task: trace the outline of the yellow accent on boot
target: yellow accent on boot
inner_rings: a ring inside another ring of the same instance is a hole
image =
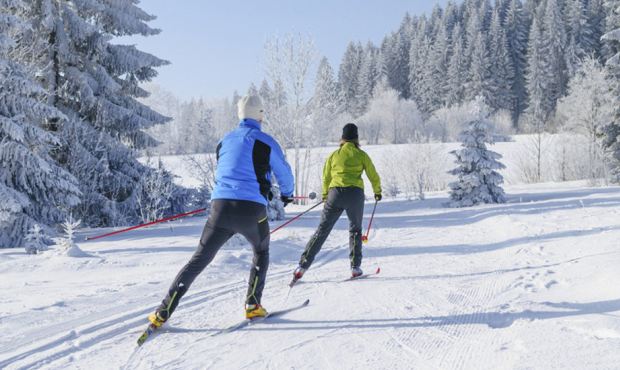
[[[159,328],[160,327],[164,324],[165,320],[158,315],[158,313],[153,313],[148,316],[148,318],[149,322],[155,326]]]
[[[256,305],[250,304],[252,305],[246,305],[246,317],[247,319],[251,319],[259,317],[264,317],[267,315],[267,311],[259,304],[254,304]]]

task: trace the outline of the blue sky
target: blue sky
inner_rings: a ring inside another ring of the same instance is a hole
[[[414,0],[333,0],[329,1],[273,0],[252,1],[248,0],[225,1],[221,0],[142,0],[140,6],[146,11],[159,17],[151,25],[163,30],[158,36],[126,38],[118,42],[136,44],[139,48],[171,61],[172,65],[160,68],[156,82],[185,100],[194,97],[214,98],[232,95],[233,91],[245,92],[250,82],[260,83],[264,75],[263,58],[265,41],[272,36],[290,33],[300,33],[311,36],[315,41],[318,53],[328,57],[335,70],[349,41],[372,41],[379,44],[385,35],[397,28],[406,12],[413,14],[430,13],[435,4],[445,5],[445,0],[418,1]]]

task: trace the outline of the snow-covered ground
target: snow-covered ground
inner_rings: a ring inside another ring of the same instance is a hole
[[[423,169],[427,182],[433,183],[433,190],[447,189],[447,184],[455,179],[448,171],[455,168],[455,157],[449,153],[460,147],[461,143],[451,143],[365,145],[361,148],[369,154],[382,178],[383,184],[387,185],[391,182],[397,184],[404,196],[413,181],[417,181],[415,173]],[[545,134],[541,142],[541,163],[542,181],[564,181],[568,179],[581,179],[587,173],[587,154],[582,149],[588,145],[583,144],[583,138],[576,135],[549,135]],[[499,142],[488,147],[503,156],[501,162],[506,165],[506,169],[499,171],[504,177],[506,184],[515,185],[530,182],[536,170],[536,135],[514,135],[509,142]],[[160,157],[165,168],[177,175],[177,183],[189,187],[198,187],[200,183],[200,174],[195,171],[185,155],[171,155]],[[322,171],[325,160],[337,147],[333,145],[327,147],[311,148],[307,162],[309,191],[320,192]],[[200,163],[208,157],[214,158],[214,154],[191,154]],[[294,164],[294,150],[287,150],[287,156],[291,164]]]
[[[446,194],[434,194],[425,201],[390,200],[379,204],[375,227],[365,248],[364,268],[369,271],[381,266],[380,275],[353,282],[340,281],[348,276],[347,221],[340,220],[314,265],[287,298],[287,284],[302,249],[319,221],[320,209],[272,236],[270,272],[263,300],[265,308],[274,310],[310,299],[309,307],[237,332],[211,337],[212,332],[241,320],[251,252],[239,239],[227,245],[191,288],[165,330],[135,352],[137,337],[146,324],[146,316],[159,302],[177,271],[192,254],[205,220],[204,216],[78,244],[93,257],[69,258],[50,251],[38,256],[27,255],[21,250],[0,250],[0,369],[116,369],[235,369],[239,368],[302,369],[553,369],[589,369],[620,368],[620,191],[618,187],[588,188],[582,183],[508,187],[509,204],[460,209],[442,208]],[[90,230],[85,234],[95,234],[106,230]]]

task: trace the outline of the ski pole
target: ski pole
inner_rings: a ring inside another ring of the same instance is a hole
[[[367,243],[368,241],[368,237],[372,224],[372,223],[376,209],[378,202],[379,201],[375,201],[375,202],[371,216],[367,230],[366,235],[363,235],[362,237],[362,241],[363,243]]]
[[[272,234],[301,217],[315,208],[324,203],[324,201],[321,201],[313,206],[307,210],[299,214],[290,220],[286,222],[270,232],[270,234]]]
[[[203,208],[180,214],[175,215],[158,220],[147,223],[137,225],[123,229],[104,234],[92,237],[86,237],[85,240],[93,240],[110,236],[148,226],[167,221],[199,213],[203,212],[208,208]]]

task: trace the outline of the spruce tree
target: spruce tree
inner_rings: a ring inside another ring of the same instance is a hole
[[[137,151],[158,144],[145,130],[155,125],[164,123],[170,120],[136,100],[149,95],[139,84],[149,81],[157,75],[155,68],[168,63],[131,45],[112,44],[112,37],[139,34],[145,36],[156,35],[160,30],[149,27],[147,23],[155,18],[139,8],[134,0],[75,0],[70,3],[47,0],[32,3],[27,15],[34,25],[27,40],[37,51],[32,67],[42,70],[42,82],[49,94],[49,103],[61,110],[68,120],[50,125],[49,130],[57,133],[62,139],[62,145],[54,154],[55,160],[79,180],[82,196],[80,205],[73,210],[89,226],[105,226],[136,221],[139,212],[134,190],[142,177],[151,170],[136,160]]]
[[[568,72],[564,55],[567,45],[567,38],[563,19],[562,8],[558,0],[547,0],[546,6],[544,11],[543,26],[544,33],[542,38],[543,42],[543,55],[550,69],[547,76],[548,80],[548,89],[546,93],[549,95],[550,112],[554,111],[557,103],[558,99],[565,95],[568,79]]]
[[[458,177],[458,181],[449,184],[451,190],[450,194],[452,207],[467,207],[483,203],[505,203],[504,191],[501,186],[504,178],[497,171],[506,168],[499,160],[502,155],[487,149],[487,144],[492,144],[496,141],[492,132],[493,123],[488,120],[488,113],[483,108],[482,98],[478,97],[477,102],[478,111],[476,118],[466,124],[466,129],[460,134],[459,139],[462,143],[462,148],[451,152],[455,156],[458,167],[449,173]]]
[[[496,8],[493,15],[490,30],[490,91],[488,103],[493,109],[504,109],[508,110],[512,109],[513,103],[512,87],[514,84],[514,71],[508,47],[505,30],[501,22],[501,16],[500,9]]]
[[[568,76],[573,76],[579,67],[580,61],[593,52],[592,37],[593,30],[588,22],[588,15],[586,5],[582,0],[568,0],[566,4],[567,47],[564,53]]]
[[[528,46],[528,62],[526,79],[528,96],[528,106],[526,110],[530,120],[530,124],[535,126],[537,132],[541,132],[548,117],[552,112],[550,79],[551,68],[545,54],[544,35],[538,17],[534,17],[532,24]]]
[[[465,93],[465,85],[467,68],[461,26],[457,23],[454,28],[451,39],[451,54],[448,67],[447,76],[447,95],[445,101],[447,106],[451,106],[459,104],[463,102]]]
[[[511,89],[511,95],[513,100],[513,104],[511,109],[513,116],[513,123],[516,128],[520,117],[526,105],[527,95],[525,77],[526,73],[527,59],[528,32],[527,19],[523,10],[521,0],[511,0],[506,15],[504,23],[512,67],[514,72],[514,77]]]
[[[352,115],[354,117],[358,117],[360,114],[357,103],[357,98],[359,90],[359,78],[362,60],[363,51],[361,45],[350,42],[341,62],[338,74],[338,80],[339,88],[343,94],[345,111]]]
[[[465,92],[467,99],[471,100],[478,96],[482,96],[487,100],[492,96],[491,81],[491,72],[490,57],[487,42],[487,38],[481,30],[477,35],[473,42],[471,56],[471,60],[469,68],[469,79],[466,91]]]
[[[57,165],[51,155],[60,145],[59,136],[45,130],[49,125],[66,122],[66,116],[46,102],[46,93],[29,73],[25,65],[16,60],[16,56],[26,52],[29,45],[24,42],[24,36],[32,26],[23,16],[28,9],[28,4],[19,0],[0,0],[0,49],[0,247],[15,247],[23,245],[27,233],[40,223],[42,227],[36,234],[52,233],[51,227],[63,220],[70,209],[79,203],[81,195],[75,178]]]
[[[609,0],[606,4],[608,11],[607,26],[609,30],[602,38],[608,45],[608,49],[611,55],[606,64],[609,71],[610,77],[611,88],[614,93],[615,99],[614,105],[615,109],[614,117],[610,123],[604,128],[603,144],[609,153],[609,158],[612,180],[616,182],[620,182],[620,0]]]
[[[339,93],[335,79],[333,70],[326,57],[320,61],[315,80],[315,84],[314,95],[312,99],[313,121],[312,133],[316,138],[317,144],[324,145],[332,136],[336,131],[337,122],[335,122],[337,114],[340,113],[341,108],[339,105]]]

